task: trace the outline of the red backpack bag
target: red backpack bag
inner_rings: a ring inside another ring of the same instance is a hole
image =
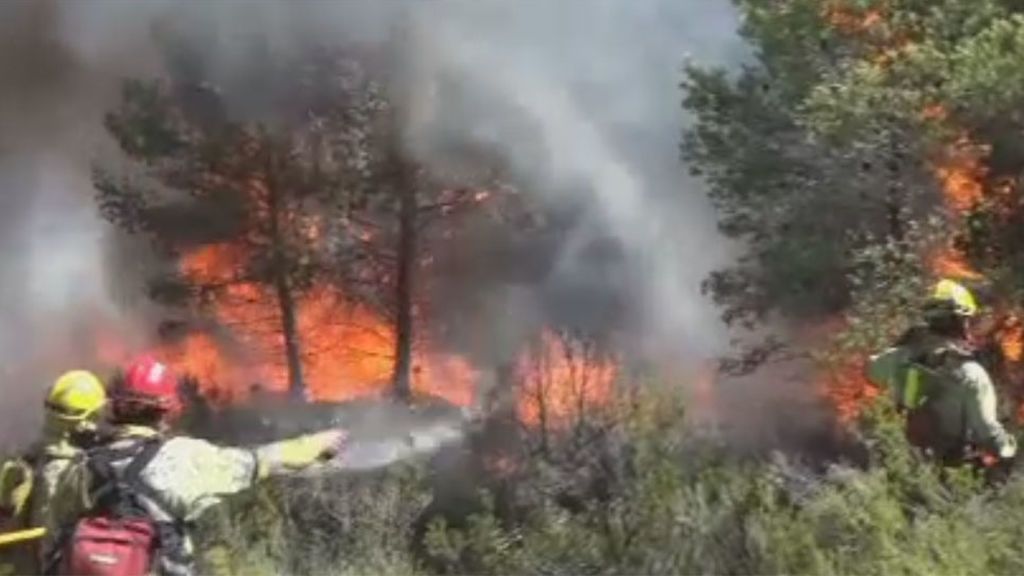
[[[90,490],[93,507],[70,527],[64,536],[56,563],[58,574],[80,576],[142,576],[153,573],[163,530],[152,518],[143,501],[155,506],[159,499],[154,490],[141,479],[140,474],[156,455],[162,445],[158,439],[148,439],[138,444],[123,448],[103,447],[89,452],[87,464],[92,475]],[[119,472],[113,464],[129,458],[129,462]]]

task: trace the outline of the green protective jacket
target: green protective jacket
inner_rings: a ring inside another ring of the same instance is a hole
[[[994,386],[988,373],[982,365],[976,361],[971,352],[955,342],[932,335],[925,335],[907,343],[889,348],[871,357],[868,366],[868,376],[874,382],[889,391],[898,407],[907,412],[910,417],[926,415],[929,423],[927,445],[942,453],[961,452],[970,447],[998,454],[1002,458],[1012,458],[1016,453],[1016,442],[997,419],[997,398]]]
[[[44,433],[44,439],[22,457],[5,462],[0,470],[0,504],[3,508],[5,517],[3,531],[13,531],[44,526],[51,520],[53,500],[59,478],[72,463],[81,450],[70,441],[70,434]],[[41,572],[41,548],[36,541],[28,541],[0,549],[0,564],[5,564],[17,574],[33,574]]]

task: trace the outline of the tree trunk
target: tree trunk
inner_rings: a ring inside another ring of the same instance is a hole
[[[294,297],[286,274],[278,270],[275,274],[275,289],[280,309],[285,349],[288,371],[289,391],[292,396],[298,399],[307,400],[302,365],[301,350],[296,318]]]
[[[303,372],[300,339],[298,332],[295,299],[288,274],[287,257],[285,253],[285,245],[281,223],[283,207],[280,200],[279,182],[276,181],[272,152],[268,154],[267,167],[268,206],[270,213],[270,231],[272,255],[271,274],[276,297],[278,301],[287,367],[289,393],[297,399],[307,400]]]
[[[902,242],[905,238],[904,213],[906,197],[900,174],[904,156],[901,150],[900,145],[895,135],[891,135],[889,142],[889,156],[886,162],[886,166],[888,173],[888,183],[886,199],[886,210],[889,236],[898,242]]]
[[[399,202],[399,231],[397,243],[397,271],[395,301],[395,319],[396,325],[395,354],[393,378],[394,393],[399,398],[407,401],[411,399],[411,375],[414,332],[412,308],[413,304],[413,286],[416,258],[416,236],[417,196],[415,187],[414,168],[399,157],[397,161],[397,191]]]

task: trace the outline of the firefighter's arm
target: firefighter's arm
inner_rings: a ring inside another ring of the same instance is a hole
[[[966,403],[966,427],[971,439],[980,446],[992,450],[1002,458],[1006,459],[1015,456],[1017,447],[1015,440],[1005,429],[997,418],[997,399],[994,387],[986,370],[977,362],[967,362],[961,369],[970,393]]]
[[[32,468],[28,463],[20,459],[14,459],[4,462],[0,468],[0,519],[5,520],[19,518],[26,512],[26,508],[32,488],[34,476]]]
[[[179,464],[176,470],[176,477],[189,484],[187,491],[201,498],[225,496],[246,490],[252,486],[257,478],[258,460],[254,451],[240,448],[218,446],[202,439],[179,437],[169,441],[164,449],[172,461],[176,460]]]
[[[89,489],[90,479],[84,457],[80,455],[72,460],[59,474],[54,480],[50,499],[40,519],[45,530],[42,548],[44,556],[48,558],[64,530],[69,526],[82,514],[92,506],[89,500]]]
[[[876,385],[888,391],[898,406],[903,399],[903,384],[900,373],[907,360],[907,354],[903,348],[893,347],[871,356],[867,364],[866,374],[869,380]]]
[[[256,453],[259,466],[258,475],[261,479],[271,475],[293,472],[301,470],[321,460],[333,458],[342,451],[348,435],[342,430],[330,430],[266,445],[257,449]]]
[[[49,528],[53,528],[61,526],[72,521],[91,506],[89,488],[91,481],[85,458],[81,456],[76,458],[59,473],[54,482],[47,512],[43,518]]]

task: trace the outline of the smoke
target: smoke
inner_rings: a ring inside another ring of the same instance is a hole
[[[676,153],[683,124],[677,84],[684,55],[719,64],[736,55],[735,18],[725,2],[569,2],[543,4],[483,3],[443,3],[412,12],[407,52],[420,81],[405,86],[410,109],[409,138],[416,155],[443,164],[445,151],[482,147],[503,158],[527,189],[580,212],[579,222],[562,247],[547,282],[578,287],[574,298],[603,287],[622,292],[643,325],[630,333],[644,337],[639,348],[690,359],[707,358],[723,349],[723,332],[699,290],[700,280],[726,257],[701,188],[685,178]],[[587,249],[608,238],[618,243],[622,252],[620,265],[595,268],[587,257]],[[600,314],[584,300],[584,314]]]
[[[0,6],[0,161],[0,241],[4,247],[0,260],[0,363],[3,367],[0,391],[5,396],[0,421],[0,440],[20,443],[32,437],[40,415],[26,406],[39,406],[43,390],[63,371],[77,367],[94,367],[92,336],[85,328],[98,317],[122,329],[130,339],[135,327],[123,321],[123,307],[114,302],[113,283],[131,284],[131,278],[114,273],[108,268],[112,233],[96,217],[91,195],[90,162],[105,152],[99,120],[114,82],[110,72],[131,73],[133,67],[116,58],[99,67],[83,62],[82,55],[66,42],[60,6],[46,2],[9,2]]]
[[[558,2],[240,2],[177,3],[170,0],[77,2],[7,1],[0,8],[0,232],[6,248],[1,258],[0,357],[5,367],[4,405],[0,438],[26,440],[37,417],[23,410],[61,370],[95,361],[78,325],[99,318],[137,340],[150,332],[141,296],[141,273],[132,262],[139,260],[95,214],[89,175],[92,162],[117,158],[102,130],[102,114],[113,104],[121,78],[162,73],[164,64],[153,37],[171,26],[208,62],[207,74],[225,86],[229,101],[244,105],[260,95],[236,73],[258,48],[270,67],[315,44],[372,45],[394,55],[394,88],[408,114],[405,127],[409,149],[420,161],[445,166],[452,161],[446,151],[479,148],[499,156],[522,187],[555,208],[576,214],[574,224],[558,247],[552,266],[535,290],[511,286],[487,296],[491,310],[489,345],[505,352],[525,327],[519,320],[538,322],[553,314],[584,317],[603,313],[601,294],[610,291],[630,305],[636,349],[674,358],[704,359],[722,350],[726,339],[711,307],[699,294],[699,280],[728,257],[701,186],[688,179],[678,159],[678,140],[686,120],[679,106],[681,69],[685,57],[712,64],[731,64],[744,54],[732,6],[725,0],[569,0]],[[616,247],[612,260],[588,257],[595,246],[610,242]]]

